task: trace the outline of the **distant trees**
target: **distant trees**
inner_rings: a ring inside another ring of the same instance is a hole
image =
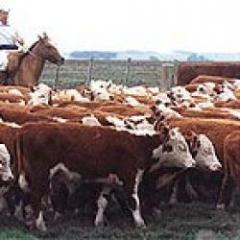
[[[203,56],[196,53],[192,53],[187,59],[187,61],[208,61],[208,59]]]
[[[70,58],[81,59],[89,59],[93,58],[94,59],[105,60],[109,60],[113,59],[117,57],[117,53],[115,52],[111,52],[89,51],[75,51],[71,53],[70,54]]]

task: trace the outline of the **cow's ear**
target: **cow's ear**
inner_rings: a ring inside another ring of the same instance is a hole
[[[187,139],[191,142],[195,140],[197,137],[197,135],[194,131],[190,130],[188,131],[187,131],[186,135],[186,139]]]
[[[162,150],[163,154],[164,152],[168,152],[168,153],[173,151],[173,149],[172,145],[165,143],[164,145],[163,143]]]
[[[29,87],[31,92],[34,92],[35,91],[34,86],[31,86]]]

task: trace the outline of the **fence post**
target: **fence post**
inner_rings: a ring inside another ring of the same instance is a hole
[[[128,58],[126,64],[126,73],[125,84],[126,86],[128,82],[130,77],[130,72],[131,62],[131,58]]]
[[[161,78],[164,83],[164,88],[167,88],[168,89],[172,87],[173,83],[172,75],[172,71],[171,71],[174,66],[172,63],[167,62],[162,64],[162,76]]]
[[[87,84],[88,85],[89,85],[92,79],[92,75],[93,65],[94,59],[91,57],[89,61],[88,68]]]
[[[56,71],[54,82],[54,86],[56,90],[59,85],[59,76],[60,66],[57,66]]]

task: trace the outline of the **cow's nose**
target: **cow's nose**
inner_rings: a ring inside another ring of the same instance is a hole
[[[212,165],[211,170],[214,171],[218,171],[222,169],[222,165],[220,163],[216,163]]]

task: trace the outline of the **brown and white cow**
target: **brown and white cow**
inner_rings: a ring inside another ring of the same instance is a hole
[[[234,131],[228,135],[225,139],[224,144],[224,168],[225,168],[223,181],[222,183],[219,201],[217,206],[219,209],[223,209],[231,203],[233,203],[233,194],[237,189],[238,191],[240,186],[239,183],[240,175],[239,177],[240,170],[239,169],[240,164],[239,160],[240,152],[240,131]]]
[[[81,179],[93,179],[107,177],[112,173],[117,175],[119,179],[123,182],[127,198],[136,226],[143,227],[145,224],[140,212],[140,204],[138,196],[138,187],[145,169],[152,167],[154,169],[170,162],[175,166],[186,167],[192,167],[195,163],[190,153],[186,141],[176,128],[169,133],[168,139],[164,142],[168,147],[160,149],[152,155],[153,150],[161,144],[160,135],[151,136],[138,136],[130,134],[124,131],[117,131],[113,129],[105,127],[96,127],[82,126],[78,124],[56,124],[36,123],[34,124],[26,124],[20,130],[19,136],[17,144],[19,183],[22,189],[30,195],[30,205],[33,209],[34,214],[34,218],[38,217],[36,223],[37,229],[46,230],[45,224],[43,222],[42,212],[40,208],[41,203],[41,199],[48,188],[48,176],[51,169],[58,166],[65,168],[72,172]],[[33,226],[35,222],[29,224]],[[155,164],[153,158],[156,158]]]

